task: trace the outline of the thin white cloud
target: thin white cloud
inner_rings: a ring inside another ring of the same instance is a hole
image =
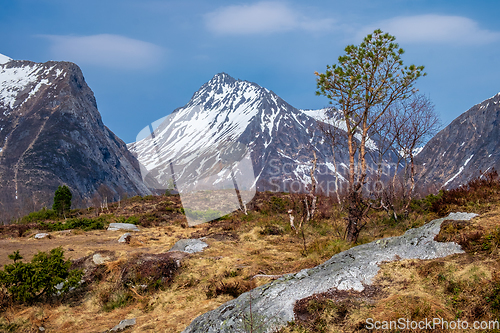
[[[79,36],[42,35],[51,42],[50,51],[52,56],[59,60],[64,60],[74,62],[78,64],[87,64],[105,67],[131,69],[145,69],[157,66],[161,63],[164,56],[164,49],[154,44],[118,35],[106,34],[98,34],[100,35]]]
[[[330,30],[333,26],[333,20],[329,19],[314,19],[306,16],[282,2],[259,2],[254,4],[236,5],[222,7],[213,12],[206,14],[206,25],[209,30],[217,34],[232,35],[267,34],[296,30],[315,31]]]
[[[459,16],[450,16],[429,14],[425,15],[397,17],[391,19],[382,21],[371,27],[366,27],[359,33],[357,37],[362,37],[377,28],[396,36],[398,42],[421,43],[442,43],[465,44],[486,44],[500,39],[500,33],[479,28],[478,23],[468,18]]]

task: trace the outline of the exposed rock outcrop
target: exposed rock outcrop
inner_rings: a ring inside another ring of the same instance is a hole
[[[243,329],[243,318],[248,316],[251,307],[253,317],[266,322],[267,332],[285,325],[289,322],[294,320],[294,305],[297,301],[315,294],[326,292],[331,289],[363,291],[366,285],[370,285],[379,270],[379,264],[383,262],[405,259],[433,259],[464,252],[459,245],[452,243],[440,243],[433,239],[439,233],[442,222],[446,220],[469,220],[477,214],[459,213],[451,213],[448,217],[434,220],[419,228],[409,230],[402,236],[388,238],[357,246],[334,256],[324,263],[311,269],[305,269],[295,274],[288,274],[268,284],[264,285],[244,294],[212,311],[204,314],[195,319],[182,333],[202,332],[207,333],[235,332]]]
[[[126,244],[130,243],[131,235],[130,233],[126,233],[122,235],[118,240],[119,243],[128,243]]]
[[[95,253],[92,257],[92,260],[95,265],[100,265],[111,261],[115,259],[113,256],[108,256],[105,254],[101,253],[97,252],[99,253]]]

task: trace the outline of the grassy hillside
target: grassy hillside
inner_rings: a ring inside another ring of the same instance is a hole
[[[290,229],[288,209],[301,213],[301,196],[281,193],[258,193],[250,205],[248,216],[239,211],[211,222],[188,228],[179,196],[154,196],[130,198],[104,207],[73,210],[66,218],[58,218],[49,210],[32,213],[17,224],[0,228],[0,265],[12,263],[8,255],[19,249],[25,263],[39,251],[46,252],[60,246],[64,251],[65,257],[73,260],[73,268],[87,269],[84,285],[64,297],[50,297],[28,304],[13,301],[4,289],[0,294],[0,332],[36,332],[41,325],[50,332],[104,332],[126,318],[137,318],[137,324],[128,330],[132,332],[180,332],[197,316],[213,309],[242,293],[282,275],[318,265],[332,256],[353,246],[343,240],[345,212],[332,198],[320,197],[317,211],[312,221],[305,226],[303,235]],[[450,320],[489,320],[498,318],[500,311],[499,245],[500,241],[500,186],[495,176],[483,181],[476,181],[461,189],[414,201],[409,212],[394,219],[394,215],[381,211],[371,212],[367,226],[361,233],[358,244],[397,235],[453,211],[475,212],[482,215],[469,223],[444,223],[438,239],[444,241],[456,241],[466,250],[465,254],[434,260],[407,260],[384,264],[374,284],[361,293],[347,292],[333,292],[304,299],[296,305],[296,322],[281,330],[285,332],[341,332],[364,331],[367,317],[380,321],[404,318],[418,319],[438,317]],[[167,252],[180,238],[203,238],[210,246],[200,253],[172,258]],[[118,243],[117,239],[125,232],[104,230],[112,222],[136,223],[142,231],[133,233],[129,243]],[[92,257],[97,252],[109,259],[104,264],[91,265]],[[48,232],[51,238],[33,239],[37,232]],[[172,263],[182,260],[180,267]]]

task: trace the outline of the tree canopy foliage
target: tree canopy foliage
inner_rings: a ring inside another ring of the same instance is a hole
[[[53,205],[52,207],[54,211],[60,215],[62,215],[70,210],[71,206],[72,194],[68,186],[64,185],[63,186],[59,186],[57,190],[55,192]]]

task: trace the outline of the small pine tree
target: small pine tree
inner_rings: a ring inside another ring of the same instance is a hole
[[[55,192],[54,198],[54,202],[52,207],[54,211],[60,215],[62,215],[70,210],[71,206],[72,195],[70,189],[65,185],[61,186],[59,186],[57,190]]]

